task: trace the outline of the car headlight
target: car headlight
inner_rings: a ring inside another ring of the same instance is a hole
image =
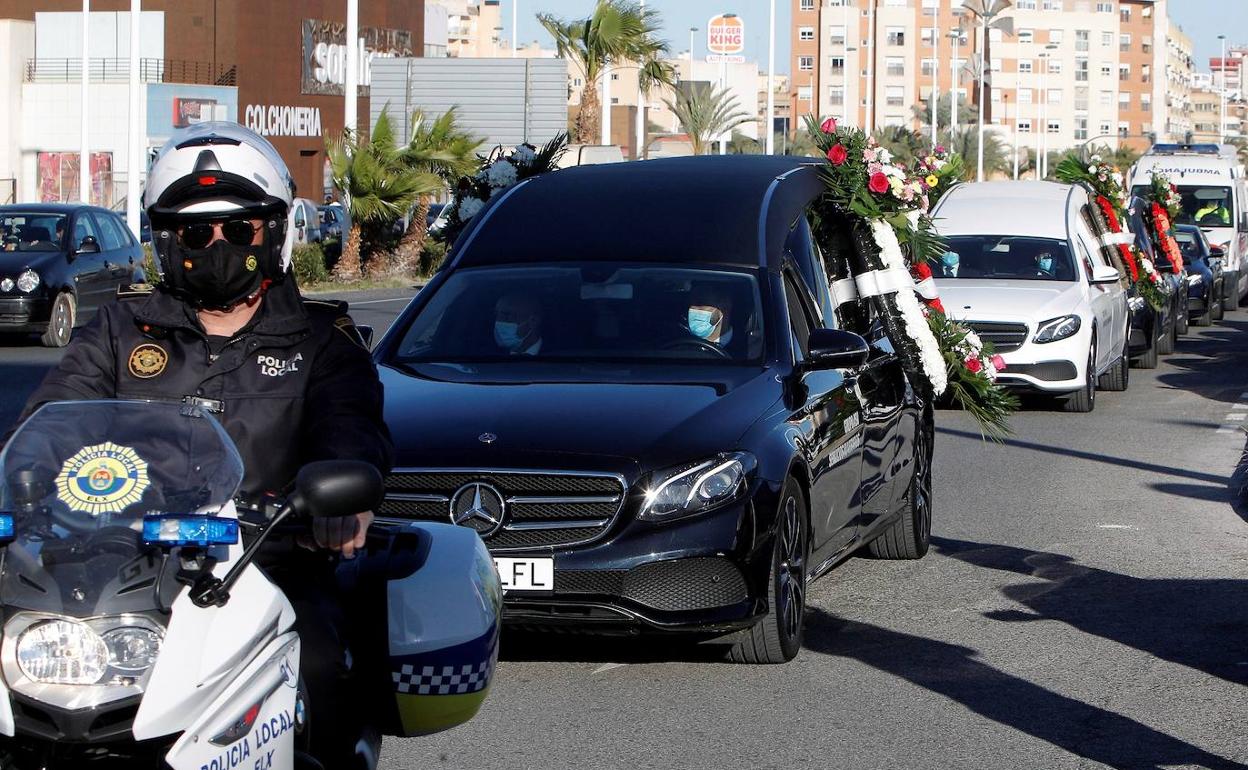
[[[1129,310],[1133,312],[1143,309],[1145,305],[1145,300],[1141,297],[1137,296],[1133,296],[1128,299]]]
[[[163,638],[153,623],[135,618],[100,618],[85,622],[67,618],[57,618],[36,622],[19,634],[16,644],[16,659],[22,674],[35,683],[59,685],[86,685],[133,684],[155,664]]]
[[[0,280],[0,291],[6,292],[11,292],[15,286],[15,282],[12,278],[6,277]]]
[[[1052,342],[1068,338],[1077,333],[1081,327],[1081,318],[1076,315],[1069,315],[1044,321],[1039,326],[1033,342],[1040,344]]]
[[[728,454],[655,473],[650,481],[638,519],[650,521],[667,521],[704,512],[737,499],[746,489],[748,476],[756,464],[752,455],[743,452]]]
[[[40,277],[35,271],[28,269],[20,274],[16,282],[17,288],[24,293],[31,293],[40,285]]]

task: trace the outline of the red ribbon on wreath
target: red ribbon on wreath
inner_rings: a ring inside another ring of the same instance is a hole
[[[1177,242],[1171,234],[1172,227],[1166,210],[1160,204],[1153,202],[1151,207],[1154,223],[1162,248],[1173,267],[1176,273],[1181,273],[1183,269],[1183,260]]]
[[[916,293],[925,307],[933,309],[945,314],[945,309],[940,299],[935,293],[935,285],[932,271],[926,262],[921,262],[910,266],[910,272],[916,283]],[[930,298],[926,294],[934,295]]]
[[[1112,204],[1104,195],[1097,195],[1096,202],[1109,224],[1111,232],[1115,234],[1122,233],[1123,229]],[[1139,281],[1138,268],[1130,249],[1126,244],[1119,243],[1117,246],[1123,262],[1128,268],[1133,282]]]

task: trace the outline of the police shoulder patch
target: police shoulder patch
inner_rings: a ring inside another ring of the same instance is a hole
[[[346,335],[351,341],[367,351],[368,344],[360,330],[355,324],[354,320],[348,315],[343,315],[334,320],[334,327],[339,331]]]
[[[146,283],[132,283],[117,287],[117,299],[129,299],[146,297],[152,294],[155,289],[154,285]]]

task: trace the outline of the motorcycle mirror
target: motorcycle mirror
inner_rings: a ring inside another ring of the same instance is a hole
[[[351,460],[327,460],[310,463],[297,472],[295,491],[289,498],[289,503],[294,512],[318,518],[348,516],[375,509],[381,502],[383,495],[383,483],[381,474],[374,466],[366,462]]]

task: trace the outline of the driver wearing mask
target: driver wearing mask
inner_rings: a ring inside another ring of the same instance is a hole
[[[1055,277],[1054,267],[1055,263],[1053,256],[1050,252],[1045,251],[1036,255],[1035,262],[1036,264],[1037,276],[1051,278]]]
[[[1194,220],[1198,225],[1204,225],[1208,226],[1214,224],[1213,222],[1205,222],[1204,218],[1210,215],[1215,215],[1222,225],[1230,225],[1230,213],[1225,204],[1224,198],[1219,200],[1210,202],[1198,210],[1195,215]]]
[[[533,356],[539,354],[542,348],[541,323],[542,317],[540,304],[535,297],[518,293],[509,293],[501,297],[495,305],[495,317],[493,333],[495,344],[507,353],[513,355]]]
[[[940,257],[941,277],[957,277],[960,263],[960,257],[955,251],[946,251]]]
[[[733,306],[730,294],[721,287],[711,284],[704,284],[695,288],[692,292],[686,320],[688,330],[695,337],[723,349],[729,344],[733,336],[733,330],[730,324],[730,318]]]

